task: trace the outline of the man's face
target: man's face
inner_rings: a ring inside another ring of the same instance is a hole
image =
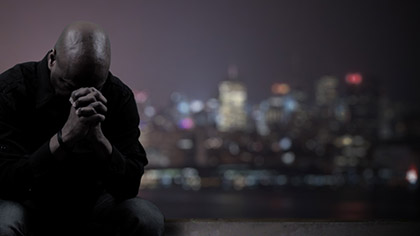
[[[66,58],[61,58],[58,61],[54,50],[48,55],[48,64],[50,71],[50,81],[57,95],[62,96],[69,97],[73,91],[79,88],[84,87],[94,87],[100,90],[105,82],[108,74],[108,68],[102,68],[97,65],[87,65],[80,62],[76,60],[69,60]]]

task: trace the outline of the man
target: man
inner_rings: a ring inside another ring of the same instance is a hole
[[[138,127],[139,119],[135,102],[131,90],[118,79],[109,72],[110,62],[110,42],[104,30],[90,22],[76,22],[66,27],[52,50],[39,62],[31,62],[19,64],[0,75],[0,236],[11,235],[161,235],[163,231],[163,216],[152,203],[137,197],[140,180],[147,162],[145,152],[138,140],[140,133]]]

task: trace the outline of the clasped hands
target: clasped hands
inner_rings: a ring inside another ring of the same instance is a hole
[[[69,100],[72,104],[68,118],[62,129],[62,138],[66,145],[74,146],[83,139],[90,142],[100,141],[104,137],[101,128],[101,124],[105,119],[105,115],[107,111],[107,106],[106,108],[107,101],[100,91],[92,87],[87,88],[80,88],[72,92]]]

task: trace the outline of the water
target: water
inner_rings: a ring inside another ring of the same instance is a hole
[[[307,219],[363,220],[378,219],[420,219],[419,195],[418,191],[411,191],[399,188],[393,188],[369,190],[356,187],[342,187],[338,189],[327,188],[323,189],[298,188],[272,189],[260,189],[236,191],[232,190],[228,191],[217,189],[206,189],[198,191],[191,190],[187,191],[180,188],[156,189],[140,190],[140,196],[154,202],[162,211],[167,219],[176,218],[281,218],[288,219],[292,218]]]

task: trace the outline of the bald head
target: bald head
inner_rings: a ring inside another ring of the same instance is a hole
[[[110,45],[108,37],[104,30],[96,24],[88,22],[75,22],[66,27],[61,34],[55,45],[55,50],[57,51],[57,55],[66,59],[78,60],[80,62],[90,63],[91,62],[109,64],[110,62]]]
[[[102,28],[95,24],[90,22],[76,22],[67,26],[63,31],[57,41],[54,48],[49,55],[49,61],[48,65],[51,71],[51,81],[57,93],[63,95],[68,95],[73,90],[82,87],[99,87],[103,85],[107,77],[110,65],[110,44],[109,39],[106,33]]]

